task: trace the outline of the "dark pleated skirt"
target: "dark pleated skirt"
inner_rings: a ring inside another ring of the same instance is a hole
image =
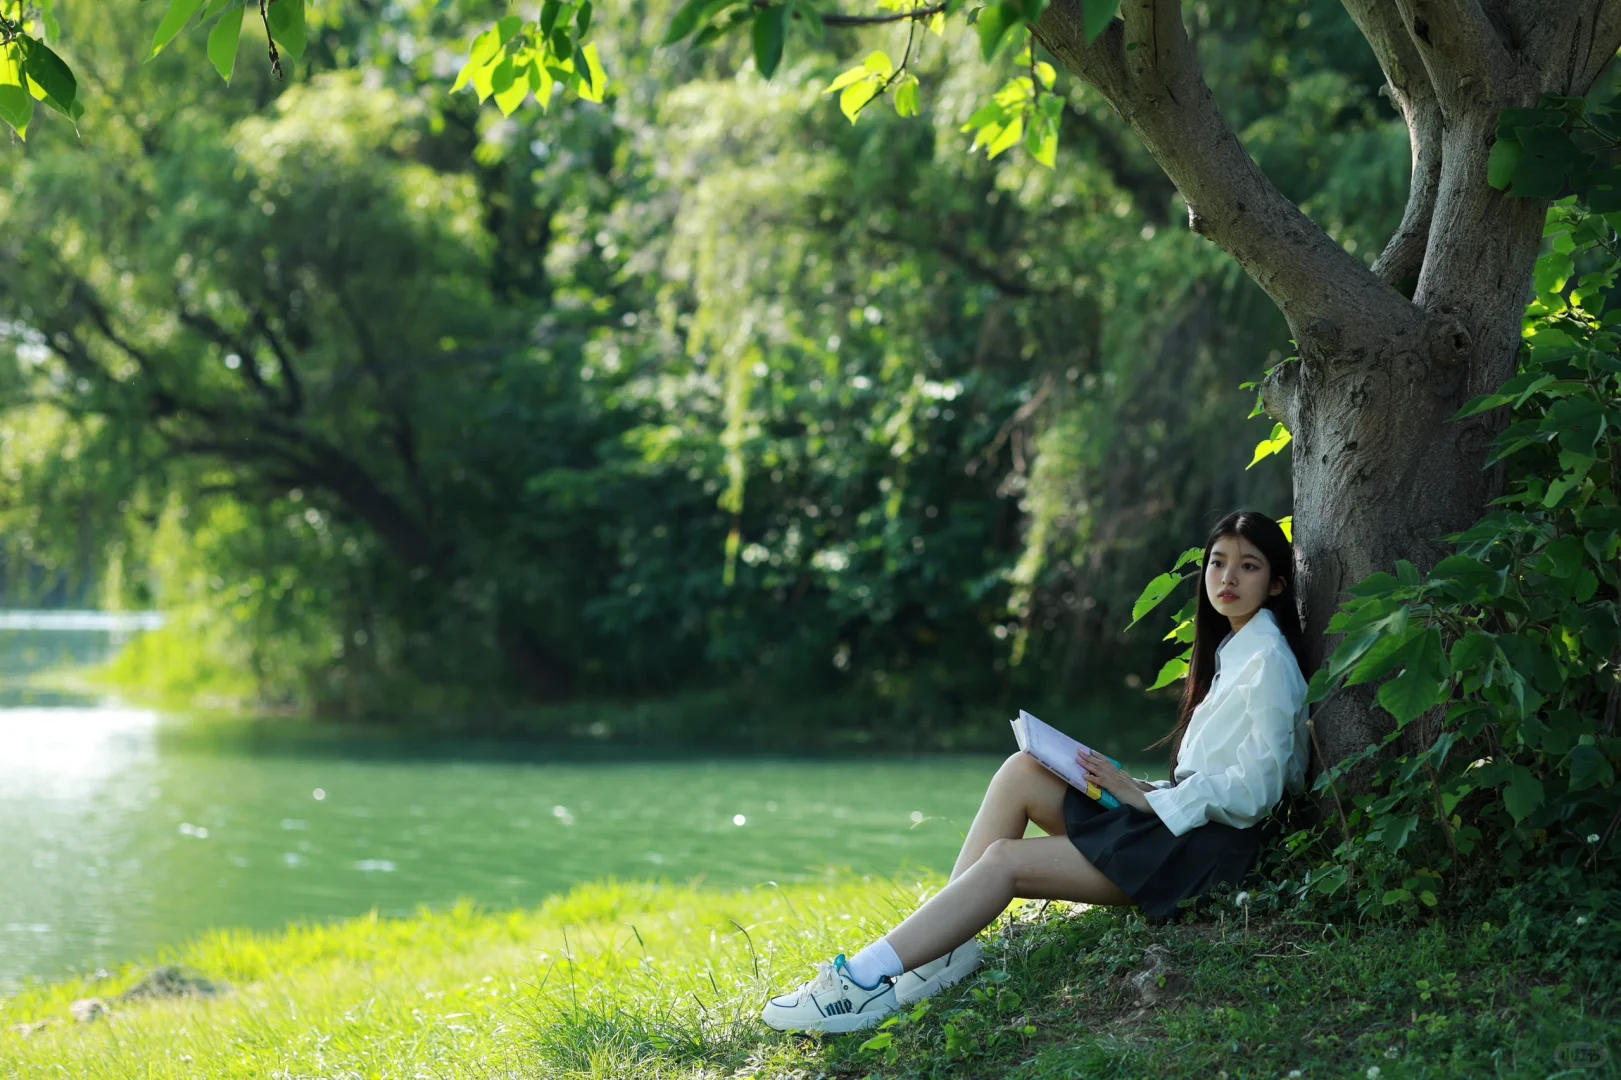
[[[1110,810],[1070,786],[1064,798],[1065,831],[1078,850],[1149,915],[1165,919],[1178,913],[1182,900],[1194,899],[1196,908],[1208,907],[1208,894],[1219,884],[1243,885],[1256,865],[1262,844],[1276,832],[1270,818],[1242,830],[1219,822],[1206,822],[1176,837],[1155,814],[1124,804]]]

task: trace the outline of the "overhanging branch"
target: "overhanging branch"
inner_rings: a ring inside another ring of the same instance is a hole
[[[1410,303],[1346,251],[1279,192],[1248,155],[1214,100],[1182,23],[1180,0],[1127,0],[1122,14],[1090,46],[1085,41],[1082,0],[1053,0],[1036,27],[1035,36],[1074,73],[1098,90],[1138,135],[1188,203],[1190,227],[1223,247],[1266,292],[1297,331],[1316,326],[1321,334],[1359,326],[1389,326],[1417,316]]]

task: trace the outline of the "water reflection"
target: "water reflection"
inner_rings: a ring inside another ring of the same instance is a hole
[[[948,868],[995,760],[721,761],[497,760],[481,745],[468,761],[442,742],[436,758],[419,745],[392,755],[358,743],[347,757],[331,739],[314,739],[320,753],[299,753],[297,740],[252,749],[240,739],[206,740],[187,736],[185,722],[130,708],[0,709],[0,955],[0,986],[147,955],[213,926],[278,927],[291,920],[379,912],[399,914],[468,897],[490,906],[532,904],[583,879],[661,877],[731,886],[805,877],[830,864],[889,874],[907,865]]]
[[[158,953],[212,927],[278,928],[293,920],[409,912],[469,898],[490,907],[533,904],[584,879],[659,878],[731,886],[807,877],[830,865],[889,875],[909,867],[949,868],[998,757],[713,760],[699,757],[627,760],[624,748],[570,753],[487,741],[404,741],[285,721],[201,722],[103,702],[15,691],[0,700],[0,993],[29,977],[52,977]],[[54,645],[31,644],[26,658],[0,645],[0,672],[32,670],[61,651],[82,661],[110,648],[73,631]]]

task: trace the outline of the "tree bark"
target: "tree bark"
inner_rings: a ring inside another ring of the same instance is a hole
[[[1486,165],[1502,108],[1534,106],[1543,92],[1583,95],[1621,43],[1621,0],[1568,5],[1545,0],[1345,0],[1387,77],[1387,93],[1409,126],[1415,169],[1403,223],[1371,269],[1346,252],[1275,189],[1243,149],[1212,97],[1182,24],[1180,0],[1125,0],[1120,17],[1090,45],[1084,40],[1081,0],[1054,0],[1036,27],[1036,37],[1073,72],[1100,92],[1141,138],[1188,203],[1190,226],[1224,248],[1268,292],[1293,330],[1300,358],[1277,367],[1263,388],[1266,411],[1293,434],[1295,570],[1313,671],[1333,648],[1325,630],[1349,585],[1404,558],[1425,571],[1448,553],[1443,537],[1474,524],[1503,486],[1502,469],[1483,470],[1488,444],[1505,417],[1487,414],[1454,424],[1447,421],[1469,398],[1494,390],[1512,375],[1547,202],[1509,197],[1486,184]],[[1311,774],[1384,739],[1395,721],[1373,707],[1373,687],[1361,685],[1320,704],[1314,716],[1321,756]],[[1393,749],[1406,754],[1434,735],[1434,724],[1414,724]],[[1368,789],[1366,769],[1350,777],[1352,791]]]

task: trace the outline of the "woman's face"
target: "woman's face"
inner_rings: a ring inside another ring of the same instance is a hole
[[[1230,618],[1246,618],[1259,609],[1267,598],[1282,593],[1284,583],[1281,579],[1274,581],[1268,560],[1254,544],[1239,536],[1224,536],[1217,540],[1210,550],[1204,574],[1204,585],[1207,595],[1218,612]]]

